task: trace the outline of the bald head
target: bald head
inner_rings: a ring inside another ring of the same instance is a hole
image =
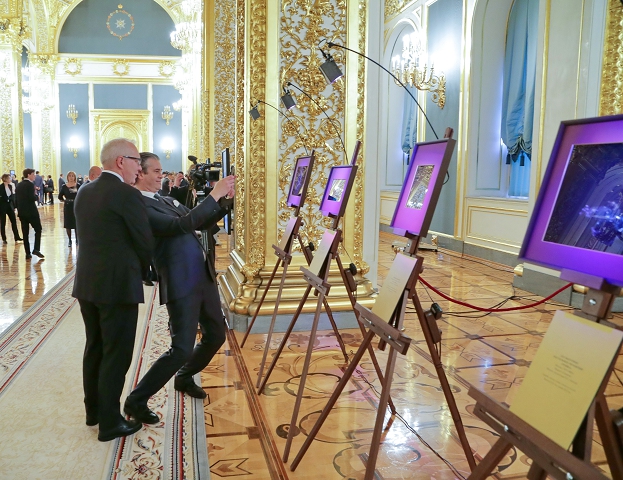
[[[140,170],[140,157],[136,146],[129,139],[119,138],[108,141],[103,147],[100,156],[101,162],[104,169],[118,174],[122,177],[124,182],[128,184],[133,185]]]
[[[98,166],[92,166],[89,171],[88,176],[90,181],[92,181],[96,179],[101,175],[102,171],[102,169]]]

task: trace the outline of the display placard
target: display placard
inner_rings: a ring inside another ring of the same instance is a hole
[[[304,203],[314,164],[314,151],[312,151],[311,155],[297,158],[294,167],[288,195],[287,204],[289,207],[293,207],[300,209]]]

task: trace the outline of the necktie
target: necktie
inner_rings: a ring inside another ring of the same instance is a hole
[[[157,193],[155,193],[154,196],[155,199],[159,201],[162,201],[162,196]]]

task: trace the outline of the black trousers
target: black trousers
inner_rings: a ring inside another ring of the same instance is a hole
[[[136,388],[130,393],[130,398],[137,403],[146,403],[148,399],[162,388],[177,371],[177,378],[183,383],[191,381],[193,375],[203,370],[209,363],[225,341],[226,337],[225,324],[221,309],[218,288],[212,280],[208,279],[206,283],[196,288],[186,297],[167,303],[167,310],[169,314],[169,324],[171,335],[171,348],[156,361],[140,381]],[[201,340],[195,345],[197,330],[197,323],[199,323],[201,334]]]
[[[83,375],[84,401],[87,414],[97,416],[100,430],[110,429],[117,425],[123,418],[120,412],[120,400],[127,372],[131,364],[137,324],[138,304],[102,304],[79,300],[80,307],[86,331],[86,342],[83,359]]]
[[[11,204],[7,202],[0,205],[0,227],[2,240],[6,242],[6,217],[8,216],[10,221],[14,237],[17,240],[19,237],[19,233],[17,227],[17,223],[16,216]]]
[[[29,227],[32,226],[35,232],[35,241],[33,251],[40,251],[41,240],[42,230],[41,222],[39,217],[31,218],[24,218],[20,217],[20,220],[22,232],[22,236],[24,243],[24,247],[27,255],[31,253],[29,238]]]

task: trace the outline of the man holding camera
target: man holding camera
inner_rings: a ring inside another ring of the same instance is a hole
[[[166,304],[168,313],[172,347],[155,362],[126,400],[124,411],[142,423],[154,424],[160,421],[159,417],[146,406],[149,398],[160,390],[175,373],[174,388],[196,398],[205,399],[206,395],[201,387],[194,383],[192,376],[204,369],[225,341],[225,327],[216,280],[213,251],[205,251],[194,230],[211,229],[226,214],[232,203],[230,199],[234,196],[234,176],[220,180],[209,197],[192,210],[187,208],[171,197],[163,197],[157,194],[161,186],[162,168],[158,157],[152,153],[140,153],[142,170],[135,185],[143,194],[149,220],[156,242],[154,261],[160,289],[160,302]],[[198,322],[202,335],[200,342],[194,346]]]

